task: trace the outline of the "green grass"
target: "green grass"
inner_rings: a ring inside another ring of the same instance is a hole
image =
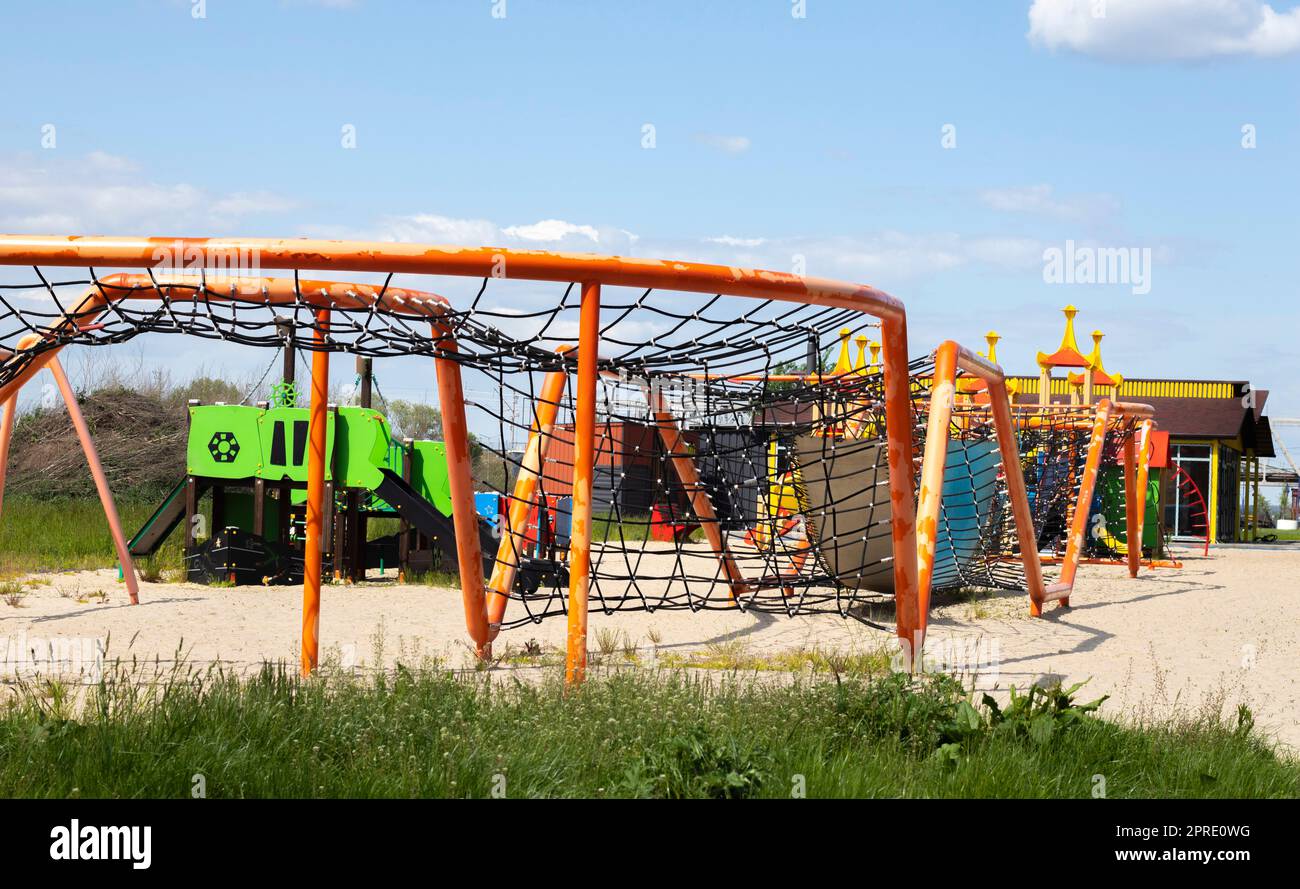
[[[760,682],[741,677],[632,670],[593,678],[580,691],[566,696],[556,680],[535,685],[430,667],[359,679],[334,676],[303,682],[287,670],[269,667],[247,682],[215,673],[173,675],[154,685],[121,675],[99,685],[79,707],[63,687],[26,688],[0,716],[0,797],[186,797],[199,773],[210,797],[485,797],[503,785],[506,796],[786,797],[802,785],[809,796],[1090,797],[1101,774],[1109,797],[1294,797],[1300,794],[1300,765],[1280,758],[1255,735],[1247,712],[1232,725],[1211,721],[1134,729],[1102,720],[1058,690],[995,712],[968,699],[953,679],[912,682],[898,673],[875,680]]]
[[[0,523],[0,578],[36,572],[94,569],[116,566],[117,559],[108,527],[98,500],[91,498],[42,499],[22,496],[9,496],[3,503],[3,519]],[[154,555],[140,565],[148,581],[175,580],[182,563],[181,532],[177,528]],[[126,536],[132,536],[148,518],[161,501],[161,494],[156,497],[128,497],[118,500],[117,506]],[[632,541],[646,540],[648,533],[648,515],[624,516],[622,538]],[[602,515],[593,518],[594,538],[598,541],[619,542],[619,526],[612,516]],[[397,519],[370,519],[367,537],[373,539],[395,532],[399,526]],[[442,583],[446,580],[441,575],[429,578],[430,582]],[[697,531],[691,538],[696,540],[702,535]]]
[[[708,644],[703,649],[685,654],[671,652],[659,655],[659,664],[666,667],[755,672],[773,672],[790,673],[806,671],[830,675],[869,677],[887,673],[891,662],[890,654],[883,648],[866,651],[845,652],[813,646],[761,654],[755,653],[741,641]]]
[[[5,498],[0,526],[0,577],[31,572],[94,569],[116,566],[117,559],[106,519],[99,501],[85,498],[48,499],[14,496]],[[125,534],[129,537],[146,521],[161,501],[161,495],[156,498],[125,498],[117,501],[117,506]],[[150,564],[161,570],[181,567],[181,533],[178,527],[152,558]]]

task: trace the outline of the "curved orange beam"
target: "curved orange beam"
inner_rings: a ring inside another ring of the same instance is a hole
[[[164,257],[198,255],[210,261],[226,258],[233,262],[253,255],[262,268],[439,274],[562,282],[599,281],[605,285],[663,289],[757,297],[859,310],[886,320],[905,321],[905,308],[900,300],[869,286],[779,272],[681,261],[486,247],[469,248],[441,245],[307,239],[79,237],[68,236],[0,235],[0,264],[52,266],[156,267]]]
[[[204,299],[250,301],[276,305],[292,305],[301,302],[315,309],[339,308],[368,310],[373,306],[382,309],[439,318],[451,304],[443,297],[432,293],[404,288],[330,281],[267,277],[244,277],[208,284],[203,293]],[[166,300],[178,302],[195,300],[205,280],[197,275],[121,273],[99,278],[99,286],[90,285],[74,308],[66,312],[63,319],[45,334],[26,334],[16,345],[17,354],[29,350],[44,339],[51,339],[74,328],[84,329],[90,326],[112,301],[119,299]],[[21,374],[0,388],[0,403],[7,401],[63,347],[59,346],[39,354]],[[0,265],[8,261],[0,242]]]

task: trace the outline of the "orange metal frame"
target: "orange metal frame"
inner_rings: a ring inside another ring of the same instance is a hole
[[[1020,458],[1005,377],[1000,367],[952,341],[946,341],[936,351],[917,513],[917,560],[919,568],[918,597],[919,626],[913,643],[918,654],[921,650],[927,625],[951,418],[956,396],[956,373],[960,370],[985,382],[996,435],[1025,574],[1027,591],[1032,602],[1041,602],[1045,593],[1036,537],[1023,474],[1020,470]]]
[[[503,524],[500,544],[487,592],[489,637],[493,640],[499,632],[517,572],[521,549],[524,545],[528,516],[534,503],[561,402],[569,375],[562,371],[552,371],[545,377],[537,403],[528,441]],[[567,347],[561,347],[560,352],[568,351]]]
[[[327,440],[326,435],[329,363],[329,353],[321,348],[313,353],[309,416],[308,481],[306,507],[306,537],[304,553],[304,592],[302,616],[301,669],[304,676],[310,674],[319,664],[319,626],[322,559],[327,539],[323,523],[324,515],[325,468]],[[327,309],[318,309],[315,316],[314,343],[319,347],[325,346],[331,312]]]
[[[106,519],[122,571],[123,580],[127,588],[130,604],[139,604],[138,578],[106,476],[86,420],[63,368],[56,355],[51,354],[41,364],[52,372],[87,461]],[[0,508],[2,508],[7,472],[8,457],[17,410],[17,390],[5,399],[0,417]],[[0,362],[13,358],[13,353],[0,349]],[[21,342],[31,342],[27,336]]]
[[[1152,427],[1153,410],[1150,405],[1102,400],[1095,405],[1089,440],[1089,446],[1075,504],[1058,582],[1045,589],[1042,599],[1035,599],[1031,594],[1031,614],[1039,617],[1046,602],[1057,600],[1064,606],[1069,606],[1079,564],[1087,560],[1082,559],[1089,511],[1100,468],[1101,458],[1107,433],[1113,422],[1126,418],[1139,419],[1144,444]],[[1126,502],[1126,520],[1128,539],[1139,541],[1137,546],[1130,545],[1126,561],[1131,576],[1136,578],[1141,560],[1140,540],[1144,523],[1145,487],[1147,464],[1145,446],[1140,468],[1134,440],[1130,436],[1124,444],[1124,463]],[[1042,412],[1051,410],[1051,406],[1034,406],[1019,421],[1032,423],[1036,419],[1042,419]],[[1069,406],[1074,411],[1079,406]]]
[[[0,236],[0,265],[147,268],[157,266],[159,255],[199,256],[214,265],[255,255],[265,268],[330,272],[367,272],[494,277],[582,284],[577,368],[574,507],[570,562],[569,641],[565,673],[570,682],[580,681],[585,671],[591,532],[591,485],[594,457],[594,422],[601,285],[620,286],[761,298],[855,310],[880,319],[891,496],[897,630],[902,640],[913,640],[920,626],[906,310],[898,299],[867,286],[777,272],[696,263],[538,251],[319,240]],[[270,304],[305,302],[322,313],[339,306],[426,312],[434,324],[439,343],[438,384],[443,409],[467,626],[480,654],[486,654],[491,634],[469,478],[467,431],[463,421],[463,400],[451,400],[461,389],[454,340],[436,323],[446,302],[428,294],[388,288],[381,297],[372,287],[334,282],[236,278],[231,295]],[[318,664],[315,649],[319,602],[319,550],[309,552],[307,562],[318,562],[304,586],[303,670],[308,671]],[[156,291],[142,274],[102,278],[103,286],[141,286],[123,297],[193,299],[195,279],[162,278]],[[110,301],[101,286],[87,296],[49,335],[65,334],[70,326],[85,328]],[[31,376],[52,359],[57,349],[48,349],[0,390],[0,404],[6,403]],[[322,425],[316,403],[316,379],[328,370],[328,359],[313,362],[313,426]],[[309,509],[322,516],[323,484],[309,492]],[[29,349],[42,338],[30,338],[18,348]],[[222,294],[207,292],[204,298],[219,299]],[[319,467],[308,466],[310,479]]]

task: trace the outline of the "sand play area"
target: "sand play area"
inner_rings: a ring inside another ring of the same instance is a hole
[[[1134,581],[1118,566],[1082,566],[1072,608],[1050,611],[1045,619],[1029,619],[1024,594],[1000,593],[974,600],[936,599],[927,651],[931,661],[954,663],[977,672],[978,685],[1003,689],[1058,676],[1069,682],[1090,679],[1083,696],[1111,695],[1103,713],[1156,718],[1250,705],[1261,728],[1294,750],[1300,750],[1300,546],[1270,550],[1219,549],[1208,558],[1187,557],[1184,569],[1146,570]],[[131,607],[114,571],[39,575],[19,605],[0,603],[0,689],[43,667],[23,651],[88,652],[106,648],[108,659],[173,662],[179,657],[199,666],[217,661],[236,669],[254,668],[267,659],[297,665],[302,592],[299,587],[209,587],[192,584],[142,583],[140,607]],[[854,620],[825,615],[792,618],[721,611],[599,614],[593,610],[590,622],[593,651],[603,627],[605,645],[618,633],[619,654],[604,659],[628,669],[624,647],[635,646],[637,664],[677,663],[696,654],[723,651],[758,657],[803,649],[848,653],[873,652],[891,644],[892,635]],[[334,663],[361,668],[438,657],[450,668],[472,668],[458,591],[378,582],[323,589],[320,631],[322,657]],[[553,650],[564,645],[565,621],[554,619],[505,631],[497,642],[495,654]],[[547,660],[507,656],[495,669],[532,675],[560,669]]]

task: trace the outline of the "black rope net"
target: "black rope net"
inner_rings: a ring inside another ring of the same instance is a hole
[[[882,370],[863,354],[876,325],[857,311],[773,301],[607,287],[602,292],[590,608],[600,610],[741,608],[790,614],[820,612],[848,613],[855,605],[887,599],[893,591],[893,554]],[[343,290],[305,285],[306,273],[292,273],[288,296],[193,274],[178,280],[135,268],[130,279],[95,268],[82,272],[4,269],[0,281],[0,347],[17,354],[0,364],[0,388],[9,384],[46,351],[67,345],[98,346],[122,343],[142,334],[179,334],[246,345],[280,347],[291,329],[299,347],[382,358],[443,355],[462,364],[469,426],[481,454],[476,489],[497,491],[508,509],[548,372],[567,371],[568,380],[523,534],[503,534],[502,517],[484,517],[518,562],[507,625],[535,621],[566,611],[574,470],[576,364],[574,354],[556,351],[577,341],[580,287],[501,280],[382,276]],[[957,406],[951,424],[934,589],[976,586],[1024,588],[1002,464],[986,409]],[[1088,436],[1063,414],[1061,420],[1022,430],[1020,448],[1041,547],[1064,539]],[[923,450],[932,362],[925,358],[909,366],[916,476]],[[444,352],[434,321],[456,340],[457,352]],[[330,308],[328,329],[318,343],[316,311]],[[411,294],[448,293],[450,306]]]

